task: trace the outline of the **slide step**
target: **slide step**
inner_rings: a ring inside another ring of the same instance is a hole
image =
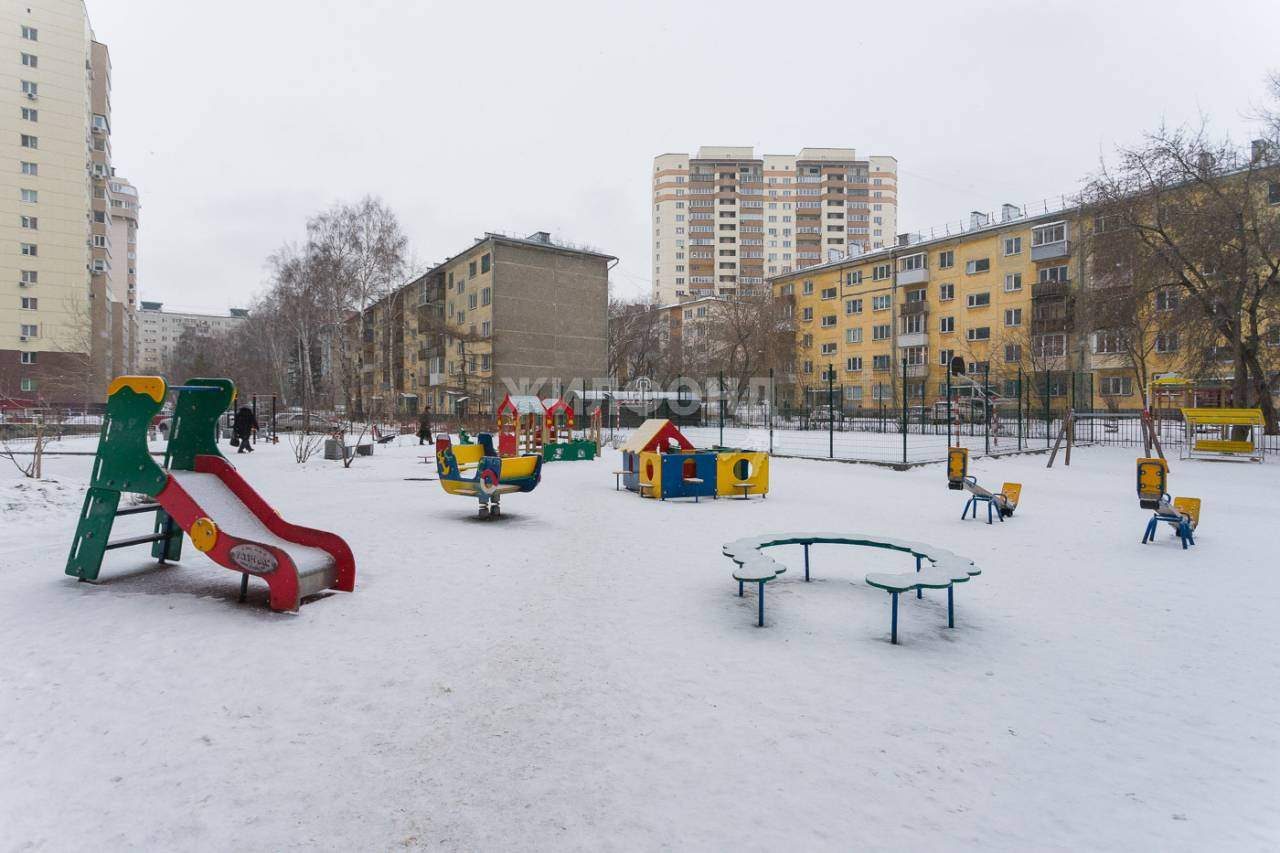
[[[172,534],[167,534],[161,533],[134,537],[111,542],[106,545],[104,550],[108,550],[166,540],[170,538]]]

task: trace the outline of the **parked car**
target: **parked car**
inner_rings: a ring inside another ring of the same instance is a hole
[[[827,405],[822,405],[814,408],[810,415],[810,421],[817,423],[841,423],[844,418],[844,414],[841,409],[832,407]]]

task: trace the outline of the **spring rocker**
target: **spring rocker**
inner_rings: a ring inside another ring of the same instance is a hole
[[[1154,511],[1145,529],[1142,545],[1154,540],[1158,526],[1162,521],[1169,524],[1180,541],[1184,550],[1195,544],[1194,531],[1198,525],[1201,503],[1199,498],[1187,497],[1171,498],[1167,491],[1168,466],[1166,460],[1155,458],[1139,458],[1137,462],[1137,488],[1140,506]]]
[[[195,548],[220,565],[242,574],[240,601],[245,599],[249,576],[261,577],[268,584],[270,608],[279,611],[297,611],[302,599],[328,589],[353,591],[356,570],[351,550],[338,535],[287,523],[241,476],[217,448],[217,421],[235,400],[235,385],[228,379],[190,379],[185,385],[169,388],[161,377],[123,376],[109,384],[107,405],[90,482],[64,573],[88,582],[97,582],[106,551],[148,543],[160,564],[179,561],[184,531]],[[147,447],[146,430],[170,391],[178,391],[163,467],[153,460]],[[156,512],[153,534],[110,541],[110,533],[118,516]],[[128,492],[152,497],[154,503],[120,509],[121,496]]]
[[[992,493],[978,484],[976,478],[967,474],[968,458],[968,448],[954,447],[948,449],[947,472],[949,489],[956,490],[966,489],[970,494],[962,512],[962,519],[966,518],[972,508],[973,518],[977,518],[977,503],[986,502],[988,509],[988,525],[993,522],[993,510],[1003,523],[1004,519],[1013,515],[1020,498],[1021,484],[1005,482],[998,493]]]
[[[438,436],[436,443],[436,458],[441,486],[448,494],[475,497],[479,500],[479,518],[495,519],[501,516],[500,502],[502,495],[518,492],[531,492],[539,485],[543,460],[541,454],[529,454],[503,458],[495,451],[490,433],[478,433],[476,444],[452,446],[448,435]],[[463,477],[463,470],[475,472],[469,479]]]

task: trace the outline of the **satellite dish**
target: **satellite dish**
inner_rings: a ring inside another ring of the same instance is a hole
[[[951,359],[950,366],[950,371],[952,375],[959,376],[965,376],[966,368],[964,359],[960,356],[955,356]]]

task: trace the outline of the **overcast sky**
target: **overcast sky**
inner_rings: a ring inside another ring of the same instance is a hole
[[[376,193],[397,211],[422,265],[459,251],[488,229],[524,233],[540,230],[617,255],[614,290],[625,297],[648,293],[650,161],[658,153],[691,151],[700,145],[755,145],[757,153],[794,153],[804,146],[841,146],[899,158],[900,230],[922,231],[1007,202],[1028,203],[1075,190],[1103,154],[1161,122],[1194,122],[1202,113],[1243,143],[1251,134],[1247,114],[1263,102],[1265,72],[1279,67],[1280,1],[1234,0],[1216,5],[1188,2],[849,2],[782,4],[665,2],[622,3],[234,0],[197,4],[167,0],[87,0],[96,35],[110,46],[113,64],[113,156],[117,171],[137,184],[143,204],[138,264],[141,298],[212,311],[247,304],[264,283],[264,258],[282,242],[301,239],[306,216],[337,201]]]

